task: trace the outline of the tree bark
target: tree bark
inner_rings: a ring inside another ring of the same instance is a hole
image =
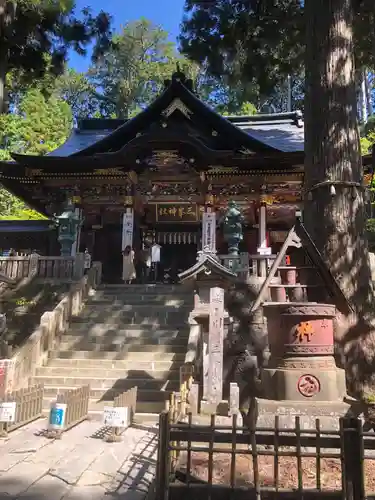
[[[362,392],[367,383],[372,383],[372,375],[375,370],[374,358],[375,346],[372,321],[374,313],[373,292],[365,228],[365,211],[362,170],[357,115],[352,31],[353,13],[351,0],[305,0],[306,34],[305,158],[305,182],[304,217],[307,228],[326,262],[355,311],[355,316],[342,321],[337,331],[337,340],[345,359],[350,388],[357,394]]]

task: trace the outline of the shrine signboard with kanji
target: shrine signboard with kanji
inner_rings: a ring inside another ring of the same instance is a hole
[[[156,216],[155,218],[157,222],[172,223],[177,223],[198,222],[198,209],[197,204],[185,203],[155,203]]]

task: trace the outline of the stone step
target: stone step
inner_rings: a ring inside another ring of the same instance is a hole
[[[165,400],[161,401],[137,401],[135,420],[136,423],[151,422],[158,422],[160,413],[165,409]],[[105,406],[112,406],[112,401],[98,401],[95,399],[90,399],[89,404],[89,414],[91,419],[97,421],[102,421],[103,417],[103,410]],[[50,405],[56,394],[52,397],[43,397],[43,413],[48,416]]]
[[[137,394],[137,402],[142,403],[150,402],[153,403],[161,403],[165,404],[165,401],[169,399],[171,392],[179,390],[179,384],[170,384],[167,390],[155,389],[147,389],[139,388]],[[90,399],[102,402],[111,402],[116,397],[126,390],[138,385],[133,383],[129,387],[109,388],[108,389],[97,387],[90,388]],[[61,394],[68,390],[75,389],[81,385],[70,385],[60,386],[52,384],[44,384],[44,398],[50,401],[56,398],[57,394]],[[153,412],[153,410],[145,410],[148,411]],[[141,411],[138,408],[137,411]]]
[[[182,332],[176,331],[171,333],[167,332],[162,333],[156,330],[152,333],[146,332],[136,332],[132,336],[130,331],[122,330],[111,330],[101,333],[89,331],[83,332],[79,332],[72,330],[70,330],[60,338],[62,342],[77,342],[82,341],[90,343],[95,343],[99,344],[109,342],[114,344],[121,345],[125,342],[152,343],[159,343],[165,341],[171,341],[174,339],[180,339],[182,343],[187,342],[189,337],[188,332],[180,333]]]
[[[161,328],[150,325],[145,325],[141,327],[138,325],[129,325],[124,329],[122,324],[117,325],[106,323],[93,324],[92,326],[86,325],[82,323],[71,324],[69,329],[65,335],[74,336],[89,336],[93,338],[109,336],[108,337],[114,336],[131,339],[142,338],[154,338],[165,337],[174,338],[178,336],[189,336],[189,326],[185,325],[181,328],[176,328],[173,326]]]
[[[148,356],[152,353],[176,353],[185,355],[187,350],[187,345],[179,344],[174,345],[172,344],[161,344],[157,345],[153,344],[129,344],[122,347],[121,350],[115,349],[111,350],[99,349],[94,350],[90,349],[71,350],[71,349],[58,349],[50,352],[50,359],[75,359],[106,360],[122,360],[126,359],[136,352]]]
[[[105,309],[84,309],[80,315],[72,321],[72,324],[83,323],[107,323],[109,319],[112,323],[122,323],[123,326],[128,325],[147,325],[162,326],[173,325],[176,327],[187,324],[189,314],[181,311],[168,312],[163,310],[154,311],[148,311],[147,308],[143,311],[124,311],[120,310],[116,311],[107,308]]]
[[[112,304],[115,306],[120,306],[125,304],[137,306],[148,305],[155,307],[159,306],[162,307],[182,307],[184,306],[192,308],[193,306],[193,300],[191,296],[183,297],[174,297],[176,296],[167,297],[160,295],[153,295],[149,294],[147,295],[121,294],[117,295],[111,294],[102,294],[100,293],[93,296],[86,302],[87,306]]]
[[[191,307],[190,305],[180,305],[152,304],[145,303],[137,304],[129,304],[125,302],[120,302],[113,301],[106,303],[100,308],[97,303],[93,303],[87,302],[85,307],[82,312],[89,311],[98,311],[98,309],[108,310],[109,306],[111,312],[132,312],[156,314],[162,311],[166,313],[182,312],[186,312],[190,311]]]
[[[71,350],[79,350],[114,351],[121,353],[123,350],[128,351],[129,343],[134,346],[135,345],[142,346],[146,344],[149,345],[168,345],[175,346],[173,345],[185,346],[185,350],[188,341],[188,337],[182,337],[170,338],[166,337],[154,338],[139,338],[130,340],[126,338],[112,339],[111,336],[93,339],[82,337],[78,337],[75,335],[64,335],[61,340],[59,347],[62,351]]]
[[[115,293],[120,294],[140,294],[144,295],[149,294],[177,295],[179,296],[192,294],[192,290],[186,287],[179,285],[169,285],[157,284],[143,285],[139,284],[129,285],[122,285],[117,284],[113,285],[103,285],[98,287],[98,291],[105,291],[105,293],[111,294]]]
[[[72,377],[70,378],[83,377],[85,378],[90,377],[95,383],[95,380],[110,378],[123,379],[141,379],[146,378],[158,380],[179,380],[179,369],[181,363],[168,362],[142,363],[134,361],[127,364],[123,369],[119,368],[101,367],[78,367],[74,368],[70,366],[66,367],[57,366],[49,366],[37,368],[36,372],[36,376],[43,377]]]
[[[33,376],[33,384],[44,384],[45,386],[52,387],[62,390],[66,387],[78,387],[88,385],[92,386],[92,391],[110,392],[116,390],[118,394],[136,386],[145,391],[173,391],[178,390],[179,384],[179,379],[158,379],[148,378],[146,372],[140,372],[138,376],[127,379],[123,378],[109,377],[100,378],[80,375],[76,377],[72,376]]]
[[[143,362],[146,356],[149,363],[155,362],[157,367],[159,362],[164,362],[183,363],[185,359],[185,353],[153,352],[147,353],[147,357],[143,351],[138,352],[126,353],[123,359],[102,359],[104,358],[94,359],[80,358],[68,359],[64,358],[50,359],[48,363],[48,367],[55,367],[59,369],[85,368],[106,369],[126,369],[129,363],[136,363],[139,367],[139,362]]]

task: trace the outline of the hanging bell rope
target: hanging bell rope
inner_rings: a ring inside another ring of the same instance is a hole
[[[336,196],[336,190],[335,186],[339,186],[353,189],[352,196],[354,199],[356,196],[356,189],[366,189],[365,185],[361,183],[350,181],[334,181],[328,180],[315,184],[302,192],[304,198],[307,194],[307,198],[310,202],[313,198],[313,191],[325,186],[328,186],[330,191],[331,196]]]

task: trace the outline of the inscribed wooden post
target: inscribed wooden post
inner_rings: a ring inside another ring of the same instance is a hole
[[[224,330],[224,289],[217,287],[213,287],[210,291],[209,329],[208,349],[209,351],[208,384],[208,402],[218,404],[221,402],[222,398],[223,374],[223,352]]]
[[[216,253],[216,216],[215,212],[204,212],[202,216],[202,248],[203,252]]]
[[[132,247],[133,245],[133,240],[134,218],[134,213],[132,208],[127,208],[127,212],[123,214],[122,238],[122,250],[124,250],[126,246],[128,246]]]

